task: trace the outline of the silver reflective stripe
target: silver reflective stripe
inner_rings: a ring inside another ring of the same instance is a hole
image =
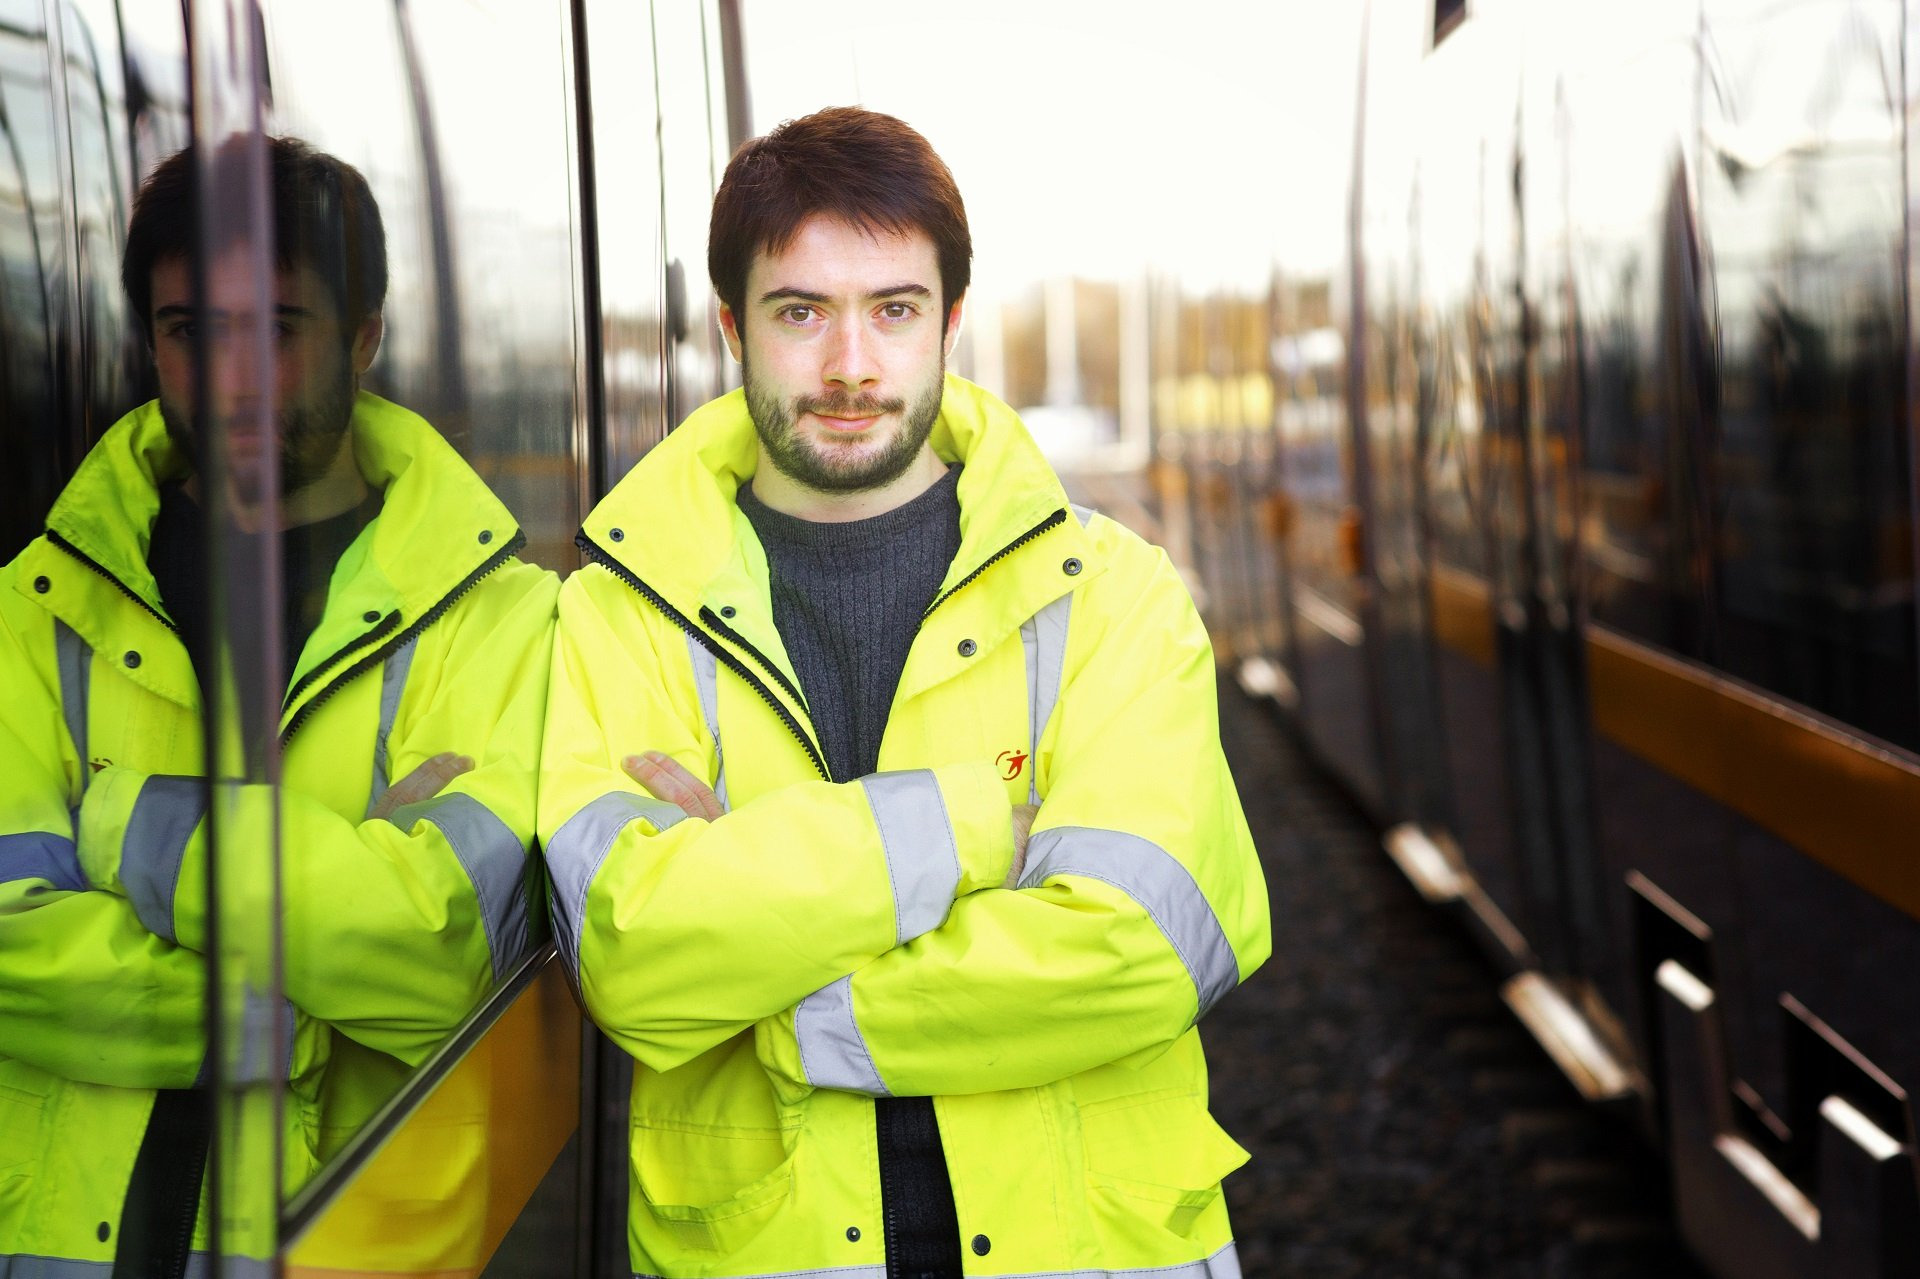
[[[716,779],[713,788],[723,810],[730,811],[718,708],[717,661],[713,653],[689,633],[687,643],[703,715],[714,746],[716,761]]]
[[[1060,875],[1073,875],[1105,881],[1128,895],[1147,912],[1187,967],[1198,994],[1198,1017],[1207,1011],[1238,984],[1238,968],[1234,952],[1209,902],[1185,866],[1158,845],[1129,833],[1094,828],[1058,827],[1035,834],[1030,841],[1027,866],[1018,887],[1031,888]]]
[[[1020,628],[1025,657],[1030,702],[1029,771],[1029,803],[1037,805],[1040,801],[1037,786],[1040,739],[1058,702],[1064,664],[1072,597],[1070,593],[1043,607]]]
[[[896,944],[902,944],[943,924],[955,900],[961,869],[951,825],[935,775],[929,769],[904,772],[873,774],[860,779],[880,835],[894,895],[896,922]]]
[[[879,1076],[854,1017],[851,999],[851,974],[804,998],[795,1010],[795,1032],[805,1077],[812,1086],[875,1096],[891,1096]]]
[[[470,794],[453,793],[397,809],[387,820],[407,833],[422,819],[437,828],[447,840],[474,887],[486,933],[496,980],[525,951],[527,943],[527,909],[525,897],[526,846],[507,824]]]
[[[174,941],[174,896],[185,850],[206,809],[206,784],[203,778],[154,775],[143,784],[129,818],[122,844],[120,878],[139,918],[153,935]]]
[[[257,1084],[290,1077],[296,1027],[294,1006],[290,1000],[269,998],[257,992],[249,991],[243,996],[241,1053],[228,1082],[238,1084]],[[273,1054],[277,1044],[284,1053],[280,1071],[276,1071]],[[197,1084],[205,1084],[211,1063],[210,1059],[203,1064]]]
[[[85,891],[89,885],[79,864],[73,840],[46,831],[0,835],[0,883],[31,879],[44,879],[55,888],[66,891]]]
[[[0,1279],[105,1279],[113,1273],[115,1263],[110,1261],[87,1261],[37,1256],[0,1254]],[[183,1279],[207,1279],[211,1275],[210,1256],[204,1252],[190,1253]]]
[[[366,815],[370,818],[376,806],[391,786],[389,740],[399,704],[416,650],[417,636],[388,655],[383,664],[379,719],[373,754],[373,775]]]
[[[55,620],[56,655],[64,716],[81,766],[82,786],[89,775],[88,712],[92,650],[83,639],[63,622]]]
[[[635,819],[644,818],[663,832],[686,816],[677,806],[625,791],[615,791],[595,799],[569,818],[545,845],[544,853],[549,871],[555,908],[556,947],[577,980],[580,938],[588,889],[621,829]]]
[[[1009,1272],[997,1279],[1243,1279],[1235,1245],[1230,1242],[1210,1257],[1188,1263],[1135,1268],[1034,1272]],[[885,1279],[885,1266],[855,1266],[775,1272],[757,1272],[751,1279]],[[635,1271],[632,1279],[662,1279],[658,1276]]]

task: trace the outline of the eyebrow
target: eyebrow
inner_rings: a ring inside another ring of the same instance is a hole
[[[823,305],[833,300],[825,294],[793,287],[781,286],[771,290],[761,296],[759,300],[762,304],[778,301],[790,300]],[[867,300],[878,300],[904,296],[932,298],[932,291],[925,285],[909,282],[894,285],[872,291],[865,295]]]
[[[155,309],[155,319],[190,318],[202,312],[204,308],[199,308],[184,304],[168,304]],[[307,318],[313,314],[311,308],[288,304],[277,304],[276,309],[277,316],[293,318]],[[226,314],[221,309],[214,308],[212,314]]]

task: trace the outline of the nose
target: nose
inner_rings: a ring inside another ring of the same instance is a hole
[[[272,385],[272,375],[267,367],[272,355],[251,333],[241,331],[221,335],[212,341],[208,356],[216,413],[224,419],[261,412],[265,398],[264,389]]]
[[[872,386],[881,379],[876,359],[876,348],[861,324],[851,323],[836,326],[829,343],[823,377],[825,382],[856,391]]]

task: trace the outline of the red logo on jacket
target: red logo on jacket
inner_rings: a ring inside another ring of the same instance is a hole
[[[996,758],[996,763],[1004,767],[1003,780],[1011,781],[1019,775],[1029,757],[1028,753],[1008,750],[1000,753]]]

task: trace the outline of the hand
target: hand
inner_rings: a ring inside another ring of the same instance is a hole
[[[1025,869],[1027,849],[1031,827],[1038,811],[1037,805],[1022,804],[1012,807],[1011,818],[1014,843],[1014,857],[1004,887],[1011,889],[1016,887]]]
[[[443,752],[426,760],[389,788],[371,808],[369,819],[389,819],[400,808],[434,798],[456,777],[473,769],[476,762],[470,757],[453,752]]]
[[[712,789],[670,757],[660,752],[648,751],[622,759],[622,768],[655,798],[676,805],[689,817],[710,821],[718,820],[726,811]]]

